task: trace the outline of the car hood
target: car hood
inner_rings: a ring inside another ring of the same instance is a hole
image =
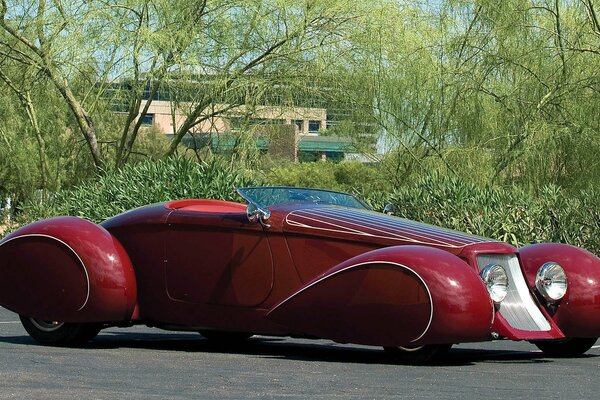
[[[454,253],[459,253],[465,246],[481,243],[497,242],[495,240],[414,221],[371,211],[350,208],[329,206],[317,206],[284,211],[282,228],[285,233],[306,234],[381,244],[382,245],[404,245],[408,244],[432,246],[446,249]]]

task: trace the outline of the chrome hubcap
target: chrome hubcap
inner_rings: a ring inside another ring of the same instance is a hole
[[[30,318],[30,322],[38,329],[45,332],[52,332],[57,330],[61,328],[64,324],[64,322],[54,321],[47,321],[39,320],[32,318]]]
[[[407,352],[415,352],[420,350],[425,346],[410,347],[406,347],[398,346],[398,349]]]

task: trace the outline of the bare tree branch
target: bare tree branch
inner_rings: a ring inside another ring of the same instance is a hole
[[[593,0],[581,0],[588,13],[589,18],[591,23],[592,23],[593,31],[595,34],[600,36],[600,22],[598,18],[597,13],[594,6]]]

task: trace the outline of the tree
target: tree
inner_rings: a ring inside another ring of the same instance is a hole
[[[368,9],[355,0],[330,0],[318,2],[295,0],[249,0],[241,1],[219,0],[174,1],[160,0],[105,0],[94,2],[79,0],[67,4],[59,0],[26,0],[16,1],[0,0],[0,28],[4,33],[0,39],[0,55],[10,62],[36,69],[51,81],[64,100],[89,148],[94,163],[99,169],[108,155],[102,152],[101,143],[115,144],[115,166],[120,167],[126,163],[132,151],[142,125],[141,117],[146,113],[157,94],[168,93],[174,107],[185,108],[186,116],[183,121],[174,121],[176,131],[167,155],[174,154],[183,137],[205,122],[243,104],[256,105],[265,89],[278,85],[289,88],[291,81],[311,78],[298,76],[304,65],[311,63],[318,52],[348,38],[346,33]],[[124,117],[118,138],[111,132],[103,132],[96,115],[110,102],[120,104]],[[88,88],[76,88],[75,78],[88,83]]]
[[[476,149],[480,154],[493,153],[490,181],[523,181],[533,190],[541,184],[550,182],[568,187],[578,187],[599,172],[595,154],[600,147],[600,142],[595,138],[599,128],[596,110],[600,100],[593,88],[598,77],[598,61],[588,53],[580,51],[578,47],[588,48],[589,39],[585,22],[585,14],[578,3],[553,0],[528,1],[514,0],[500,3],[485,0],[472,2],[458,2],[450,11],[453,19],[466,15],[474,21],[457,39],[466,56],[463,69],[456,76],[463,86],[462,100],[455,119],[456,133],[453,137],[456,142]],[[455,22],[452,26],[462,26]]]
[[[69,82],[69,77],[63,65],[70,52],[65,50],[62,38],[74,32],[78,32],[75,28],[80,21],[80,10],[73,7],[65,8],[60,0],[52,1],[48,4],[46,0],[42,0],[34,4],[26,4],[14,5],[10,13],[6,0],[0,0],[0,27],[5,33],[0,44],[0,55],[28,67],[34,67],[49,78],[63,98],[73,115],[80,130],[88,145],[94,164],[99,168],[102,163],[102,158],[98,144],[95,128],[90,115],[84,108],[81,102],[71,89]],[[83,16],[87,15],[86,7],[83,7]]]
[[[573,188],[591,183],[600,171],[595,155],[600,148],[598,117],[598,60],[595,52],[598,47],[593,2],[545,0],[469,1],[448,1],[425,5],[420,2],[405,2],[402,7],[387,6],[370,23],[353,51],[356,62],[347,70],[349,95],[372,113],[364,115],[379,126],[382,134],[390,140],[391,151],[387,158],[391,173],[400,183],[415,171],[426,171],[433,168],[460,175],[468,175],[489,183],[522,182],[534,189],[541,184],[549,182]]]

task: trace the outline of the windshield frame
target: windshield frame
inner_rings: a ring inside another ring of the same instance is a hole
[[[253,204],[262,208],[268,208],[280,205],[293,204],[305,204],[309,205],[314,204],[352,208],[361,209],[372,211],[372,208],[359,198],[352,194],[326,189],[301,187],[287,186],[251,186],[245,187],[235,188],[237,193],[250,204]],[[336,204],[331,204],[324,202],[312,202],[294,201],[271,204],[263,204],[259,202],[247,193],[246,190],[252,190],[254,189],[263,189],[300,190],[335,194],[349,197],[356,201],[362,208]]]

